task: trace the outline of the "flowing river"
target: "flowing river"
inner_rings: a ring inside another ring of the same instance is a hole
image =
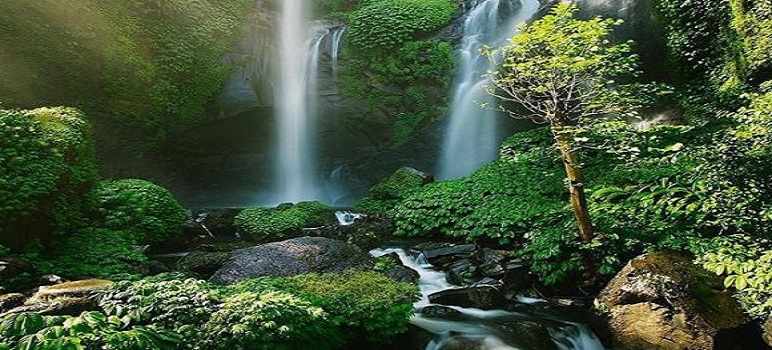
[[[560,315],[553,315],[548,312],[536,311],[541,309],[533,308],[533,312],[516,312],[504,310],[485,310],[447,305],[438,305],[430,303],[429,296],[435,293],[451,289],[462,288],[448,282],[445,272],[434,270],[432,266],[420,252],[407,250],[400,248],[373,249],[370,254],[375,257],[396,253],[404,266],[416,271],[419,275],[418,285],[421,293],[421,299],[414,304],[416,312],[410,323],[434,335],[433,339],[426,345],[425,350],[465,349],[494,350],[545,350],[549,349],[568,350],[604,350],[598,339],[586,325],[561,319]],[[423,314],[426,307],[439,307],[453,310],[447,318],[431,317]],[[524,305],[541,303],[541,300],[520,297],[518,301]]]

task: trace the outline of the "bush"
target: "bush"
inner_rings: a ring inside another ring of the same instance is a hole
[[[353,12],[350,17],[349,30],[349,37],[352,43],[360,50],[383,50],[398,47],[416,35],[424,33],[430,33],[449,23],[457,9],[457,5],[452,1],[446,0],[373,0],[364,2],[363,6]]]
[[[99,312],[85,312],[77,317],[47,316],[31,313],[23,313],[8,316],[0,322],[0,349],[5,343],[6,349],[55,350],[103,349],[108,350],[176,350],[183,339],[173,333],[152,327],[145,327],[128,325],[118,318],[109,317]]]
[[[412,193],[416,191],[424,185],[426,181],[423,174],[417,173],[414,169],[408,168],[400,168],[388,178],[377,184],[370,189],[367,197],[359,201],[356,205],[356,209],[372,214],[384,214],[393,208],[400,200],[404,199]]]
[[[18,111],[0,110],[0,162],[5,169],[0,175],[0,215],[5,218],[0,226],[0,241],[18,247],[36,238],[42,238],[62,227],[80,224],[79,198],[96,179],[97,173],[89,128],[82,113],[76,109],[60,107],[56,108],[43,108],[30,111]]]
[[[102,181],[89,193],[89,200],[97,226],[118,230],[127,230],[137,234],[141,242],[159,242],[179,235],[187,218],[184,208],[179,204],[168,190],[147,181],[129,179],[125,180]]]
[[[149,260],[139,249],[139,243],[133,233],[124,231],[115,231],[108,229],[84,229],[76,233],[60,237],[56,240],[52,250],[39,251],[32,253],[28,252],[27,256],[37,267],[41,271],[74,279],[90,277],[95,278],[118,278],[141,274],[145,270]]]
[[[268,292],[259,294],[246,292],[231,296],[200,330],[204,335],[202,348],[227,350],[232,349],[263,350],[283,349],[287,350],[315,348],[320,349],[337,349],[341,345],[338,340],[340,336],[322,309],[314,306],[310,303],[290,294],[278,292]]]
[[[405,283],[398,283],[381,274],[373,272],[346,272],[338,274],[312,274],[286,278],[266,278],[243,281],[233,286],[232,291],[257,291],[276,290],[296,295],[323,309],[329,316],[330,321],[343,328],[340,333],[349,336],[348,340],[356,340],[351,336],[365,336],[368,341],[375,343],[387,342],[392,337],[405,331],[409,320],[413,313],[412,303],[418,299],[418,292],[415,286]]]
[[[176,275],[161,275],[133,282],[129,281],[122,281],[117,283],[109,290],[103,293],[100,299],[100,307],[109,315],[129,319],[135,324],[152,325],[173,331],[188,338],[197,337],[200,331],[200,326],[207,322],[212,314],[219,309],[220,300],[215,297],[215,287],[204,281],[192,279],[182,279]]]
[[[239,213],[234,220],[234,224],[238,227],[240,232],[245,234],[254,239],[262,241],[265,240],[275,240],[285,238],[292,234],[301,232],[303,228],[323,225],[334,220],[333,216],[332,209],[318,202],[303,202],[293,205],[285,205],[274,208],[256,208],[246,209]]]

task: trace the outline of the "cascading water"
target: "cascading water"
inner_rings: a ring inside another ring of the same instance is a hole
[[[342,38],[346,27],[317,26],[309,29],[306,25],[306,11],[305,0],[283,0],[281,7],[282,14],[278,40],[280,44],[279,63],[280,69],[278,90],[275,94],[278,116],[276,181],[277,180],[276,202],[295,202],[305,200],[325,200],[319,181],[315,161],[317,157],[315,124],[317,117],[318,84],[322,49],[326,47],[325,40],[330,40],[330,57],[332,74],[336,74]]]
[[[377,257],[396,252],[403,265],[416,271],[419,275],[418,285],[422,298],[414,304],[416,312],[410,323],[433,334],[433,338],[426,346],[425,350],[441,350],[452,346],[454,341],[457,346],[459,341],[468,344],[475,344],[469,348],[484,350],[540,350],[544,348],[518,338],[525,336],[518,333],[513,325],[520,323],[527,324],[541,324],[547,331],[549,343],[560,350],[601,350],[605,349],[597,338],[585,325],[558,319],[555,315],[533,315],[502,310],[484,310],[445,305],[441,306],[457,311],[458,315],[451,320],[425,316],[422,312],[423,307],[432,306],[428,296],[434,293],[458,287],[448,283],[445,272],[435,271],[422,254],[407,251],[400,248],[373,249],[370,254]]]
[[[278,185],[277,196],[278,201],[298,201],[315,197],[316,187],[314,183],[313,168],[314,155],[312,151],[308,98],[310,69],[308,69],[309,56],[307,48],[307,37],[305,0],[282,0],[281,5],[281,16],[278,41],[280,45],[279,59],[280,75],[278,90],[275,95],[278,115],[278,134],[276,177]]]
[[[486,46],[493,47],[500,46],[515,33],[517,25],[530,19],[539,10],[539,0],[481,0],[474,3],[474,7],[468,15],[463,25],[463,38],[458,51],[458,70],[456,74],[453,99],[451,105],[449,123],[445,133],[440,161],[437,171],[439,178],[445,179],[461,177],[469,174],[483,164],[495,159],[501,138],[498,128],[500,116],[496,112],[484,109],[481,105],[492,101],[485,91],[486,82],[485,73],[491,68],[489,59],[480,55],[480,49]]]

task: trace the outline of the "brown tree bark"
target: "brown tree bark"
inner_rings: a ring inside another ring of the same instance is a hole
[[[588,210],[588,206],[584,189],[584,179],[581,167],[578,162],[576,154],[573,150],[571,136],[566,133],[561,126],[552,125],[552,130],[565,167],[565,171],[568,182],[568,187],[570,195],[570,200],[579,230],[579,235],[583,242],[590,242],[594,236],[594,230]]]

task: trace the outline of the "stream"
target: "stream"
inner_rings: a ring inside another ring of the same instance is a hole
[[[429,299],[431,294],[461,287],[448,283],[445,272],[434,270],[432,266],[420,252],[398,248],[383,248],[370,251],[371,256],[377,257],[393,253],[397,254],[403,265],[419,273],[418,285],[422,298],[414,304],[415,314],[411,320],[412,324],[432,334],[434,338],[426,345],[425,350],[471,349],[488,350],[545,350],[549,349],[568,350],[603,350],[601,343],[588,327],[582,324],[561,319],[560,315],[553,315],[535,308],[533,312],[517,312],[502,310],[485,310],[447,305],[432,304]],[[430,308],[445,308],[445,317],[430,317],[423,313]],[[518,302],[525,306],[538,304],[544,302],[538,299],[519,297]]]

